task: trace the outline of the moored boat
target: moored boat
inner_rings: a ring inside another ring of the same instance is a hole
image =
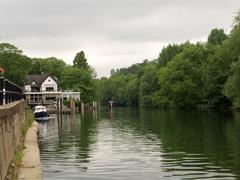
[[[34,117],[38,119],[39,118],[48,119],[49,115],[45,106],[37,106],[34,108],[34,112],[32,113],[34,113]]]

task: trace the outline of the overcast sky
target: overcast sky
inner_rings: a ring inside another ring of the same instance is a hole
[[[25,54],[31,57],[47,57],[54,56],[58,58],[63,59],[66,63],[71,64],[76,53],[83,50],[87,57],[89,64],[95,68],[99,77],[104,76],[109,76],[111,69],[116,68],[125,67],[145,59],[152,59],[157,58],[161,48],[169,43],[174,43],[183,42],[189,40],[194,42],[199,41],[205,41],[212,28],[224,28],[225,31],[229,32],[235,14],[240,7],[240,0],[0,0],[0,42],[5,42],[12,43],[24,51]]]

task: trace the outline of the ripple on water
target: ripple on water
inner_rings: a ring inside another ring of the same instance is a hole
[[[77,120],[71,120],[65,116],[61,128],[57,127],[58,121],[54,120],[40,127],[39,143],[41,152],[41,160],[43,164],[44,174],[44,179],[49,179],[53,180],[58,179],[102,179],[106,180],[129,179],[133,180],[148,179],[198,179],[236,179],[236,177],[228,167],[221,167],[221,165],[217,165],[210,159],[203,154],[199,153],[189,153],[182,151],[177,151],[170,147],[164,148],[165,144],[162,142],[161,137],[149,131],[147,133],[137,129],[138,127],[131,126],[131,122],[124,128],[122,123],[113,122],[107,119],[99,119],[98,121],[90,119],[82,121],[80,117],[76,116]],[[119,123],[122,126],[118,128]]]

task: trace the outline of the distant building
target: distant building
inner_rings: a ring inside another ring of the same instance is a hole
[[[46,105],[54,105],[56,102],[58,98],[66,99],[70,99],[71,98],[75,100],[80,100],[80,92],[76,92],[68,91],[66,92],[58,91],[58,82],[56,77],[46,74],[36,74],[32,75],[27,75],[25,82],[25,98],[28,105],[41,105],[39,104]]]
[[[27,75],[25,83],[25,91],[28,92],[42,92],[46,91],[50,92],[57,91],[58,89],[57,79],[54,77],[50,75],[44,74],[40,74],[36,75]]]

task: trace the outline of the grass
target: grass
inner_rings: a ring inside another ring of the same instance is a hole
[[[12,178],[13,180],[17,180],[18,178],[18,169],[20,168],[22,160],[24,155],[23,150],[23,145],[21,145],[15,156],[15,158],[13,162],[13,173]]]
[[[30,111],[26,111],[26,118],[24,122],[21,126],[21,132],[23,137],[25,137],[26,134],[28,129],[32,124],[34,120],[34,116],[32,112]]]

